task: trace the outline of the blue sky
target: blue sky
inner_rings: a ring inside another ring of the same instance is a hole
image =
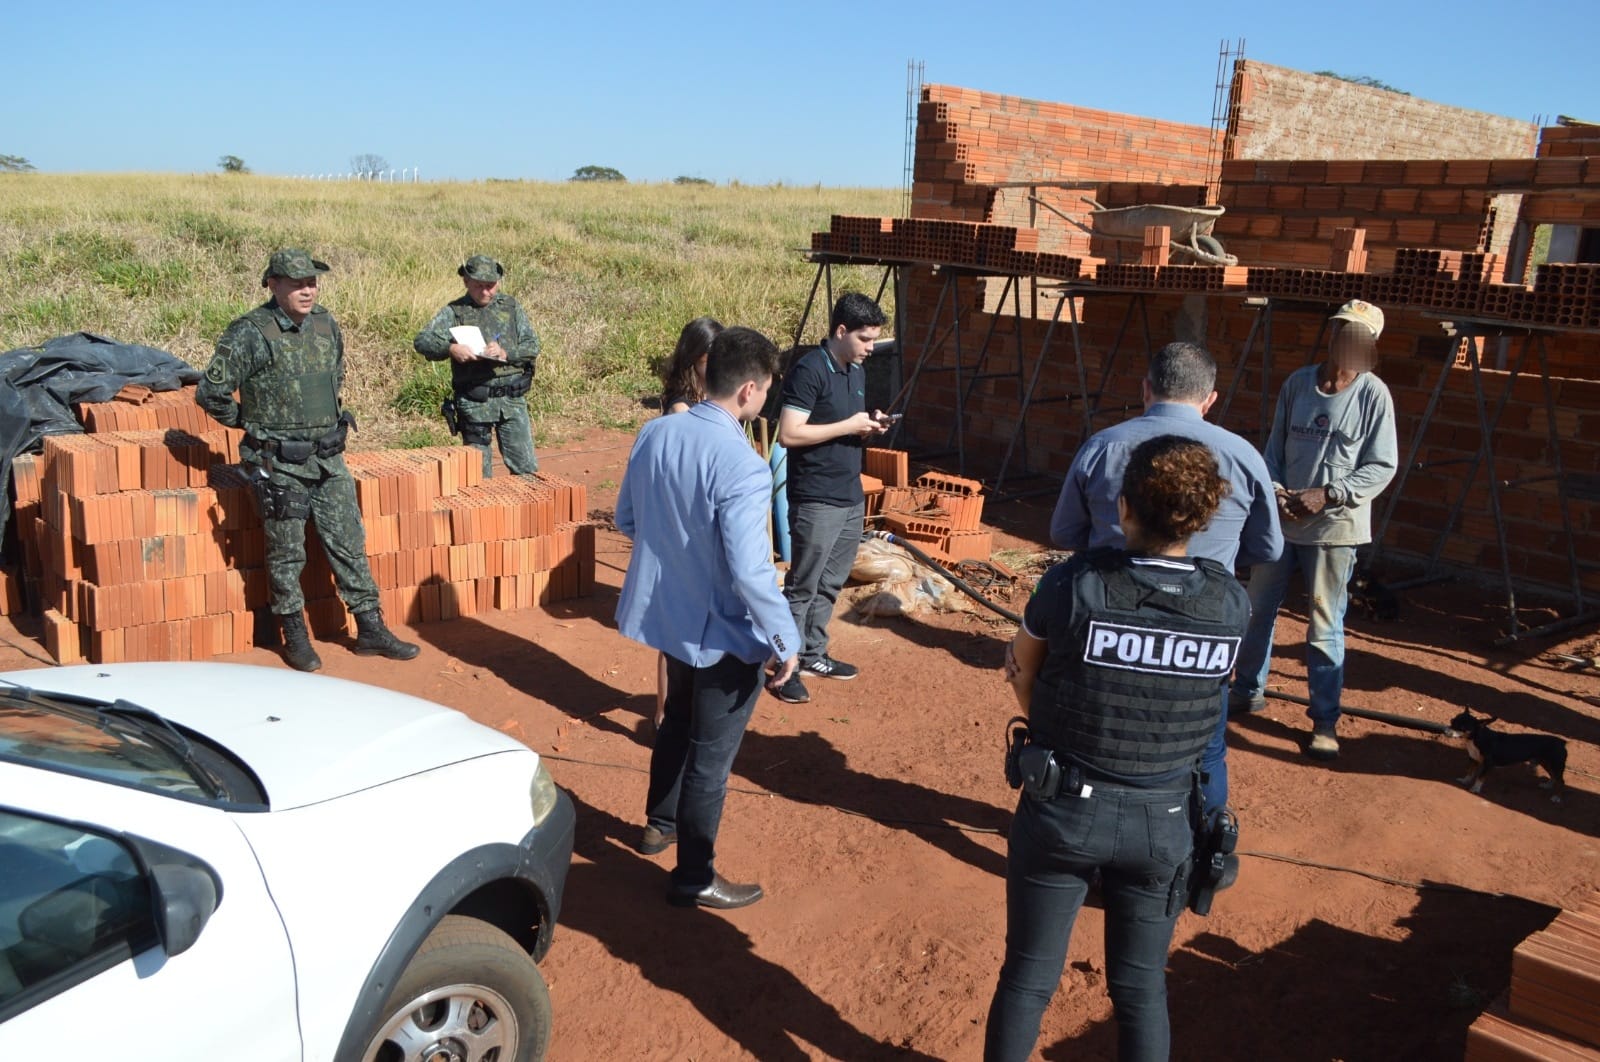
[[[1534,0],[1517,11],[1483,0],[1331,4],[1174,2],[1001,4],[814,0],[801,4],[619,3],[430,4],[399,0],[249,6],[233,2],[56,5],[16,0],[0,11],[8,84],[0,105],[0,153],[27,157],[42,171],[214,171],[220,154],[238,155],[259,173],[293,175],[343,171],[354,154],[376,153],[395,167],[420,167],[424,178],[564,179],[583,164],[612,165],[634,180],[668,180],[680,174],[724,182],[900,186],[904,166],[906,61],[924,60],[926,80],[1198,124],[1210,122],[1219,42],[1244,38],[1246,57],[1288,67],[1376,77],[1421,98],[1523,119],[1562,113],[1600,122],[1600,80],[1593,73],[1600,32],[1593,0]]]

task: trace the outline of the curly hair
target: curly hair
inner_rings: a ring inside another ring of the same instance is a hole
[[[1215,456],[1202,442],[1174,435],[1164,435],[1145,440],[1133,450],[1124,473],[1122,495],[1152,546],[1168,546],[1185,540],[1207,527],[1231,487],[1221,475]]]
[[[696,372],[696,362],[709,351],[712,341],[725,329],[722,324],[708,315],[690,321],[683,327],[674,352],[663,367],[664,407],[674,401],[683,401],[692,406],[706,397],[703,385]]]

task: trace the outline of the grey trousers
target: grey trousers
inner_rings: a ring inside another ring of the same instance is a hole
[[[827,627],[840,591],[848,578],[862,537],[864,516],[864,503],[840,506],[824,503],[804,502],[790,505],[791,565],[787,574],[784,592],[803,643],[799,658],[802,667],[824,656],[828,645]]]

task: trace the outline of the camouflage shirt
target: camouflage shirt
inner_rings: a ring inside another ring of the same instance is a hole
[[[506,353],[507,361],[503,363],[491,359],[452,363],[453,382],[458,391],[500,378],[518,376],[534,364],[540,352],[540,342],[525,313],[514,298],[498,291],[485,307],[477,307],[466,293],[440,310],[414,341],[414,349],[432,361],[450,359],[449,348],[452,343],[450,328],[462,325],[477,325],[487,341],[497,341]]]
[[[345,368],[342,332],[327,309],[317,304],[299,326],[271,301],[232,322],[219,340],[196,393],[197,403],[218,421],[264,439],[304,439],[320,437],[338,417],[338,396],[344,382]],[[277,358],[263,326],[269,331],[280,331],[276,344]]]

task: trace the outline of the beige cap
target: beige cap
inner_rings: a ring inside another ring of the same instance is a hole
[[[1367,327],[1375,340],[1380,337],[1384,327],[1384,314],[1379,307],[1363,300],[1352,300],[1341,306],[1331,319],[1358,323]]]

